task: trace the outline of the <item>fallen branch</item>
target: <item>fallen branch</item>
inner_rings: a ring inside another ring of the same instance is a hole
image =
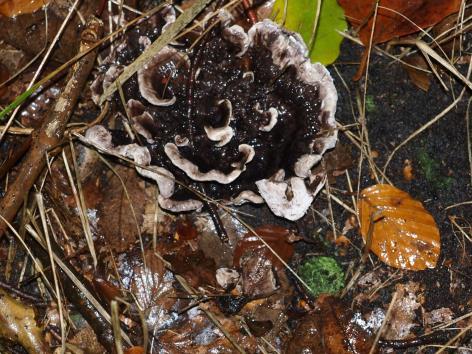
[[[0,213],[7,221],[11,222],[14,218],[22,204],[25,196],[34,184],[46,165],[46,161],[45,156],[50,150],[59,145],[62,141],[65,129],[67,124],[84,86],[88,76],[94,64],[96,56],[96,50],[90,52],[77,62],[73,66],[66,80],[67,84],[63,91],[56,101],[54,106],[47,116],[39,130],[34,132],[32,136],[32,143],[31,148],[20,167],[17,177],[0,203]],[[91,18],[81,36],[80,52],[85,52],[90,50],[99,40],[102,34],[102,22],[95,18]],[[5,223],[1,220],[0,225],[0,237],[3,235],[7,227]]]
[[[32,138],[28,137],[18,144],[15,144],[7,154],[5,160],[0,163],[0,179],[6,176],[11,169],[24,155],[28,150],[31,144],[31,139]]]

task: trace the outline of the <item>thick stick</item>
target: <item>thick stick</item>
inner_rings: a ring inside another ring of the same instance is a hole
[[[46,156],[47,152],[61,143],[67,124],[84,86],[90,72],[93,67],[96,56],[96,50],[90,52],[77,62],[73,66],[66,80],[66,85],[63,91],[48,114],[39,130],[33,133],[31,148],[21,165],[17,177],[10,187],[7,193],[0,202],[0,213],[7,221],[11,222],[14,218],[23,203],[25,196],[34,184],[46,165]],[[80,51],[82,52],[88,50],[100,39],[103,29],[103,25],[101,21],[95,18],[91,18],[81,36]],[[0,220],[0,238],[6,230],[6,224]]]

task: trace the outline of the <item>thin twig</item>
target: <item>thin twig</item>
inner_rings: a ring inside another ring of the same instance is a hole
[[[63,303],[59,284],[58,275],[56,269],[56,265],[53,259],[53,252],[51,246],[51,240],[49,235],[48,226],[46,219],[46,215],[42,196],[39,192],[34,196],[36,196],[36,202],[38,206],[39,211],[44,234],[45,236],[48,254],[49,256],[49,261],[51,265],[51,271],[57,297],[57,304],[59,313],[61,333],[61,353],[64,353],[65,349],[66,335],[66,327],[64,319],[63,307]]]
[[[372,27],[367,54],[366,65],[364,88],[363,92],[362,105],[360,121],[362,129],[361,130],[361,136],[366,143],[367,149],[367,159],[371,167],[371,170],[377,182],[379,181],[379,179],[375,167],[372,167],[373,163],[368,131],[366,119],[366,100],[368,84],[368,80],[370,61],[374,35],[377,19],[379,0],[376,0],[374,11]]]
[[[470,172],[470,185],[472,188],[472,140],[471,133],[470,114],[469,116],[471,101],[472,103],[472,98],[470,98],[467,105],[466,116],[465,118],[466,122],[466,139],[468,155]]]
[[[387,323],[393,308],[394,303],[395,304],[397,296],[398,296],[398,292],[395,292],[393,296],[382,324],[377,333],[373,344],[369,352],[369,354],[371,354],[375,353],[376,346],[379,341],[381,335],[386,324]]]

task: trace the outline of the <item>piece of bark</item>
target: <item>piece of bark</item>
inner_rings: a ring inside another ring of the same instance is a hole
[[[66,81],[66,86],[47,116],[39,130],[33,133],[31,148],[20,167],[17,177],[0,203],[0,215],[9,222],[13,220],[17,212],[23,203],[24,197],[33,185],[43,170],[46,165],[46,161],[45,157],[48,151],[59,145],[62,141],[65,129],[74,107],[78,100],[90,72],[93,67],[96,56],[96,50],[89,53],[73,65]],[[101,37],[103,25],[101,21],[95,18],[91,18],[81,36],[80,52],[85,51],[92,47]],[[6,230],[6,225],[2,220],[0,223],[0,238]]]

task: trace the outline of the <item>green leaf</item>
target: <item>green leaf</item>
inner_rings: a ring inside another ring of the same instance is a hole
[[[321,0],[321,10],[315,38],[310,54],[311,61],[320,62],[325,65],[333,63],[339,55],[340,48],[340,44],[343,38],[337,31],[343,31],[347,29],[347,23],[342,8],[338,5],[337,0]],[[284,7],[287,6],[285,22],[285,27],[290,30],[300,33],[308,47],[313,31],[313,27],[316,15],[317,7],[317,0],[276,0],[273,11],[276,21],[282,25],[284,18]]]

